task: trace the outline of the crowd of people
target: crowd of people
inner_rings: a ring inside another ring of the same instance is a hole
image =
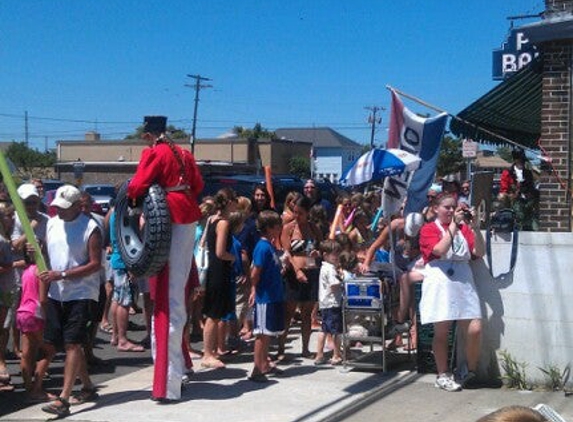
[[[438,371],[435,386],[448,392],[475,385],[482,329],[480,304],[469,261],[485,254],[479,218],[469,204],[469,181],[442,180],[428,191],[428,206],[421,212],[387,219],[379,218],[380,191],[364,193],[340,191],[335,204],[321,198],[314,180],[305,181],[303,192],[288,193],[281,213],[271,207],[272,198],[264,185],[256,185],[251,197],[239,197],[228,187],[198,201],[204,183],[192,154],[177,147],[165,133],[166,119],[158,115],[145,118],[144,138],[150,143],[127,190],[133,208],[154,182],[164,187],[172,221],[171,248],[166,267],[148,279],[134,277],[123,262],[114,230],[115,208],[104,217],[91,214],[91,197],[69,184],[58,189],[52,203],[58,214],[50,219],[43,212],[41,180],[21,185],[18,190],[33,230],[47,258],[48,270],[39,271],[34,262],[34,254],[7,195],[0,199],[0,391],[13,390],[5,359],[8,331],[12,330],[14,349],[20,356],[24,385],[29,401],[48,401],[42,410],[60,416],[69,415],[69,405],[97,399],[97,391],[88,374],[88,364],[96,359],[91,349],[97,328],[107,332],[119,352],[141,352],[151,346],[154,368],[152,399],[161,403],[180,400],[182,383],[192,366],[191,356],[199,358],[201,368],[223,369],[244,346],[254,341],[253,368],[248,377],[252,382],[263,382],[282,373],[277,365],[293,356],[286,352],[290,325],[300,323],[301,349],[295,352],[315,365],[342,364],[343,304],[344,283],[367,274],[376,275],[381,264],[393,265],[391,284],[382,286],[400,294],[387,329],[389,348],[403,346],[403,335],[409,331],[414,349],[416,310],[412,296],[413,284],[423,282],[419,313],[422,324],[434,324],[433,350]],[[456,378],[448,367],[448,334],[454,320],[465,335],[467,369]],[[62,392],[56,397],[42,390],[42,380],[57,350],[66,352]],[[143,294],[148,337],[139,345],[126,336],[130,310],[137,305],[138,292]],[[192,350],[190,336],[203,336],[203,351]],[[207,254],[207,268],[196,268],[201,253]],[[311,331],[318,330],[317,344],[311,344]],[[72,392],[78,377],[83,385],[79,391]]]

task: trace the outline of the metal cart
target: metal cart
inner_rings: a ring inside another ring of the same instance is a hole
[[[345,369],[349,366],[363,368],[380,369],[385,372],[386,368],[385,331],[386,319],[387,299],[388,295],[383,294],[383,280],[377,276],[364,276],[345,281],[344,286],[344,294],[342,307],[343,323],[342,343],[343,347],[343,364]],[[370,352],[366,353],[355,359],[350,358],[349,348],[352,342],[367,343],[370,347]],[[371,359],[380,353],[380,359]],[[378,349],[373,348],[376,344],[380,345]]]

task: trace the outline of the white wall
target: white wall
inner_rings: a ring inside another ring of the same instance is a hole
[[[324,175],[330,175],[329,177],[331,181],[338,181],[340,177],[342,169],[341,160],[341,156],[319,156],[315,161],[315,166],[314,171],[315,177],[324,177]]]
[[[573,364],[573,233],[520,232],[519,238],[517,262],[512,276],[492,278],[483,260],[474,262],[474,274],[484,310],[484,330],[481,369],[493,376],[498,368],[497,351],[506,350],[518,361],[527,363],[526,372],[529,379],[543,382],[545,378],[539,368],[546,368],[550,365],[556,365],[562,370],[568,365]],[[511,249],[510,236],[501,239],[500,235],[492,240],[492,265],[495,276],[508,271]]]

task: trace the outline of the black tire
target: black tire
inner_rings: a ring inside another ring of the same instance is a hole
[[[165,191],[157,184],[150,186],[148,193],[142,198],[141,213],[130,213],[128,207],[130,200],[127,196],[128,180],[120,188],[116,199],[115,210],[116,215],[114,228],[120,253],[128,271],[137,276],[151,276],[159,273],[166,263],[169,256],[171,240],[171,218],[167,204]],[[143,230],[138,229],[141,214],[146,218]]]

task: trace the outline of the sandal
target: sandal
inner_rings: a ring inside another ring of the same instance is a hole
[[[325,365],[328,361],[326,357],[322,357],[314,360],[314,365],[317,366]]]
[[[279,369],[277,366],[270,366],[268,370],[265,374],[266,375],[273,375],[279,377],[284,376],[285,373],[284,370]]]
[[[91,402],[96,400],[99,397],[96,386],[91,388],[83,388],[77,393],[73,395],[70,401],[70,405],[78,405],[83,404],[87,402]]]
[[[46,405],[41,408],[41,410],[47,413],[57,415],[58,418],[62,418],[70,415],[70,403],[66,400],[61,397],[57,397],[55,400]]]
[[[103,324],[99,326],[99,330],[103,333],[110,334],[112,334],[113,330],[112,326],[109,324]]]
[[[0,392],[11,392],[15,390],[15,386],[13,384],[9,383],[0,383]]]
[[[2,369],[4,370],[0,370],[0,383],[5,384],[9,384],[11,380],[11,376],[6,368]]]
[[[261,373],[255,373],[257,374],[252,374],[247,378],[251,381],[259,383],[263,383],[268,381],[268,379],[265,374]]]

